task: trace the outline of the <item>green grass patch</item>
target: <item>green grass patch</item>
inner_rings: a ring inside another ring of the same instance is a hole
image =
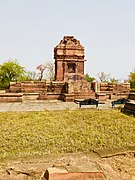
[[[52,154],[66,153],[81,152],[87,152],[95,150],[102,150],[106,149],[126,147],[135,145],[135,118],[127,115],[123,114],[117,110],[77,110],[73,111],[35,112],[27,112],[19,113],[21,112],[11,113],[0,113],[0,158],[20,158],[40,156]]]

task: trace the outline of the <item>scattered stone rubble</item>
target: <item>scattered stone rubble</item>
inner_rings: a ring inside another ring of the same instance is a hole
[[[22,161],[24,162],[11,161],[7,163],[0,163],[0,180],[94,180],[134,180],[135,178],[135,158],[133,153],[131,154],[127,153],[126,155],[121,155],[105,158],[101,158],[94,153],[86,154],[88,155],[79,153],[77,154],[69,154],[64,156],[54,157],[48,157],[50,158],[45,157],[42,159],[36,159],[36,158],[31,161]]]

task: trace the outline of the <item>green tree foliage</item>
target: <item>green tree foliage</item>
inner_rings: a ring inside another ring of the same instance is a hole
[[[18,62],[16,61],[18,60],[11,60],[7,61],[0,65],[0,89],[4,89],[9,88],[10,82],[13,81],[21,81],[23,79],[26,72],[24,67],[20,66]]]
[[[87,73],[86,72],[84,79],[88,82],[92,82],[96,79],[93,77],[89,77],[91,76]]]
[[[131,88],[135,88],[135,67],[134,69],[131,73],[130,71],[129,77],[129,81],[131,86]]]

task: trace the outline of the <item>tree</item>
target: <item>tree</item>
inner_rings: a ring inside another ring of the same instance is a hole
[[[97,75],[101,82],[108,82],[110,78],[110,74],[106,74],[103,72],[99,72],[101,73],[97,73],[99,74]]]
[[[90,76],[87,72],[84,77],[84,79],[88,82],[92,82],[96,79],[94,77],[90,77]]]
[[[129,78],[129,82],[131,86],[131,88],[135,88],[135,67],[134,69],[131,73],[130,71]]]
[[[25,68],[20,65],[19,64],[17,61],[18,60],[9,60],[5,62],[1,65],[0,66],[0,88],[3,89],[9,88],[10,82],[13,81],[21,81],[23,78],[25,74],[26,73]]]
[[[39,77],[40,82],[43,78],[44,72],[46,68],[46,66],[42,64],[39,65],[35,68],[41,72],[38,73]]]
[[[45,72],[45,78],[51,81],[53,81],[55,77],[55,71],[54,64],[50,62],[47,62],[45,65],[43,64],[38,65],[36,69],[40,71],[38,75],[39,77],[40,82],[43,78]]]
[[[47,75],[50,81],[53,81],[55,78],[55,68],[53,63],[49,62],[46,64],[47,70]]]

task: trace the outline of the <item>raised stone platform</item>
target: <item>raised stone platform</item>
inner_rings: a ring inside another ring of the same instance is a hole
[[[36,100],[39,98],[39,93],[23,93],[23,101],[30,101],[33,100],[31,101]]]
[[[22,100],[23,94],[21,93],[1,93],[0,96],[0,102],[22,102]]]

